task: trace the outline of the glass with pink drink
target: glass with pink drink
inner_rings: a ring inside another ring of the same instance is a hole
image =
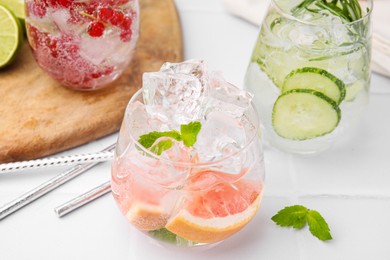
[[[94,90],[102,88],[120,76],[131,60],[138,37],[139,27],[139,8],[138,0],[25,0],[26,6],[26,23],[28,39],[35,59],[41,68],[63,85],[76,90]]]
[[[114,197],[121,210],[133,227],[164,245],[172,244],[176,246],[191,247],[216,244],[235,234],[247,225],[255,216],[261,202],[264,185],[264,165],[262,149],[258,133],[258,119],[257,114],[251,102],[252,95],[229,84],[217,73],[209,72],[202,61],[192,60],[177,64],[165,63],[159,72],[144,73],[142,89],[133,96],[128,105],[118,139],[112,170],[112,189]]]

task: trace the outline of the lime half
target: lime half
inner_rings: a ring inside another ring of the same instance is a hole
[[[13,61],[21,44],[23,39],[21,26],[19,21],[13,14],[13,13],[6,8],[0,4],[0,64],[0,68],[4,67]]]
[[[13,12],[14,15],[20,19],[24,20],[25,19],[25,15],[24,0],[0,0],[0,5],[2,5],[4,6]]]

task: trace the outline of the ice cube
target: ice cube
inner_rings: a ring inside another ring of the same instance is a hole
[[[113,39],[108,40],[102,37],[98,38],[93,38],[86,35],[81,38],[80,49],[79,53],[81,57],[95,65],[100,65],[102,62],[107,61],[117,52],[118,48],[121,44],[120,39],[116,39],[112,38]]]
[[[160,70],[160,72],[171,73],[178,73],[183,74],[192,75],[196,77],[201,81],[202,81],[202,79],[206,73],[207,69],[207,67],[206,63],[202,60],[197,60],[191,59],[193,60],[188,60],[181,63],[173,63],[167,62],[163,64]]]
[[[290,40],[296,44],[301,45],[305,48],[309,47],[313,49],[323,49],[328,46],[338,46],[346,42],[353,41],[353,39],[349,39],[349,33],[348,28],[340,17],[334,15],[327,10],[323,10],[316,12],[305,10],[296,18],[298,18],[308,22],[307,24],[297,21],[293,22],[288,34]]]
[[[214,160],[216,158],[220,158],[237,151],[245,145],[246,139],[246,134],[241,121],[221,111],[214,110],[208,114],[205,120],[202,121],[202,129],[198,136],[195,146],[200,155],[207,159],[206,161]]]
[[[199,160],[203,162],[210,162],[217,161],[223,158],[229,157],[220,167],[224,167],[226,172],[239,172],[242,166],[242,157],[239,153],[246,144],[246,132],[241,120],[233,117],[223,111],[214,110],[208,114],[207,118],[202,121],[202,129],[198,136],[197,141],[195,144],[195,148],[198,153]]]
[[[157,118],[150,115],[146,110],[145,106],[139,101],[129,104],[126,110],[126,114],[125,121],[122,126],[127,128],[123,131],[127,136],[129,132],[137,141],[139,136],[153,131],[166,131],[171,130],[167,124]]]
[[[209,80],[208,88],[208,92],[205,99],[202,112],[204,116],[215,110],[219,111],[223,111],[228,114],[236,118],[240,118],[249,107],[250,107],[253,96],[252,94],[246,91],[239,89],[226,81],[220,73],[215,72],[208,75],[208,82]]]
[[[318,45],[323,48],[324,44],[322,43],[324,43],[323,39],[327,39],[328,37],[327,33],[325,29],[319,26],[314,26],[310,25],[310,26],[303,24],[296,23],[296,27],[295,25],[291,30],[288,35],[289,38],[294,44],[302,46],[306,48],[309,47],[317,47],[314,45]]]
[[[180,124],[185,124],[198,119],[200,115],[201,105],[203,98],[203,88],[201,83],[198,78],[190,75],[180,74],[176,74],[161,72],[143,73],[143,92],[144,102],[147,108],[148,113],[159,118],[164,121]]]
[[[61,8],[53,11],[52,10],[51,17],[51,18],[56,25],[59,29],[60,31],[65,32],[69,31],[70,26],[69,25],[67,22],[71,16],[68,10],[63,8]]]

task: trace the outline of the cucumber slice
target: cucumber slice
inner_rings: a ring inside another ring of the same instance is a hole
[[[337,126],[341,118],[341,111],[337,103],[322,93],[311,89],[294,89],[280,95],[276,101],[273,108],[272,121],[275,132],[281,137],[293,140],[303,140],[310,139],[325,135],[333,131]]]
[[[285,78],[282,90],[282,93],[289,91],[293,89],[312,89],[322,93],[327,96],[333,100],[338,104],[342,102],[345,97],[346,93],[346,89],[345,85],[342,81],[332,74],[325,70],[319,68],[311,67],[305,67],[293,71]]]

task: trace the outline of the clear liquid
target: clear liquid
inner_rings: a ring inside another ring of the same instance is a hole
[[[260,116],[261,126],[265,141],[286,152],[305,154],[317,153],[327,149],[349,128],[357,123],[368,102],[368,94],[370,79],[370,49],[369,40],[354,42],[356,36],[346,29],[344,25],[339,23],[334,26],[324,26],[309,24],[303,24],[283,17],[271,7],[270,11],[264,21],[246,73],[245,88],[255,95],[254,102]],[[305,140],[291,140],[281,137],[274,131],[272,123],[272,112],[274,104],[280,93],[285,78],[291,71],[304,67],[314,67],[324,69],[341,79],[346,84],[346,97],[340,105],[341,113],[341,120],[338,126],[330,133],[316,138]]]

